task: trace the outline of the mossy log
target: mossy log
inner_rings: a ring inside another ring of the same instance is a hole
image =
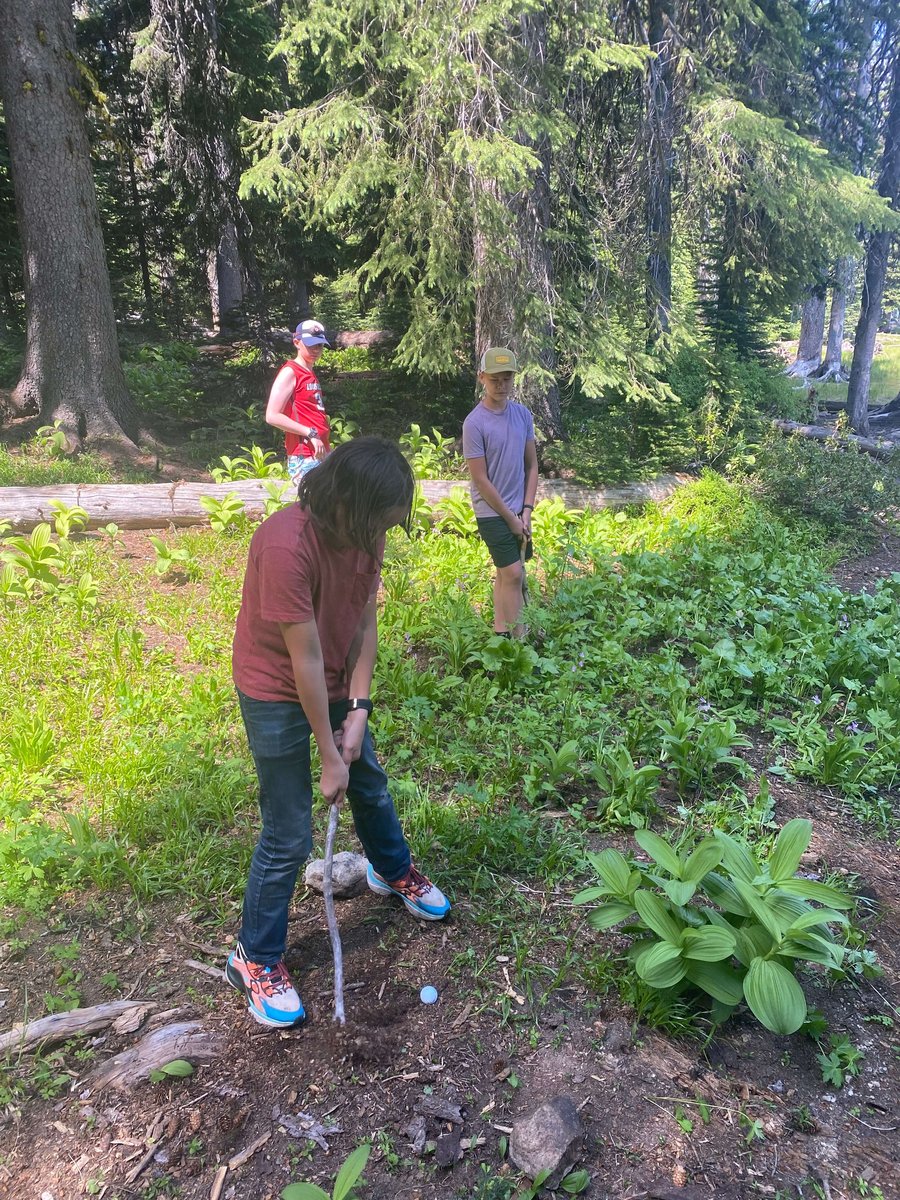
[[[42,522],[52,522],[54,514],[50,501],[58,501],[69,507],[80,506],[88,513],[87,528],[100,528],[112,523],[122,529],[153,529],[208,524],[209,514],[200,503],[202,498],[210,497],[220,501],[232,493],[240,499],[247,515],[260,518],[275,484],[276,493],[280,480],[243,480],[223,484],[184,482],[165,484],[66,484],[38,487],[0,487],[0,522],[7,521],[16,531],[27,532]],[[594,490],[555,480],[541,481],[538,493],[539,500],[558,497],[570,508],[620,507],[667,499],[682,485],[691,481],[691,475],[669,474],[644,482]],[[461,481],[438,481],[421,482],[423,493],[428,502],[436,506],[449,497],[453,489],[467,486]]]

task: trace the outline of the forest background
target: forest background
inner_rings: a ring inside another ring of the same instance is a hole
[[[3,1],[3,120],[0,124],[0,288],[6,416],[20,431],[59,424],[70,448],[101,441],[140,442],[175,409],[193,417],[187,349],[171,340],[210,330],[248,342],[236,367],[273,364],[277,331],[312,313],[333,329],[388,329],[395,340],[356,353],[355,366],[389,367],[412,406],[454,427],[467,405],[475,353],[490,343],[512,343],[523,361],[521,392],[561,464],[577,460],[581,475],[740,459],[764,416],[808,417],[807,390],[791,388],[771,368],[766,352],[803,317],[794,369],[804,379],[847,380],[849,424],[864,434],[878,330],[897,325],[900,285],[894,238],[900,166],[900,67],[896,8],[879,2],[559,3],[552,5],[475,1],[273,4],[250,0],[91,0],[71,6],[64,0]],[[618,465],[595,453],[611,433],[621,452]]]

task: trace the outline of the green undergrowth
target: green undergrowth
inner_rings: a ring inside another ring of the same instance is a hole
[[[764,843],[773,836],[769,779],[787,775],[828,790],[877,833],[894,829],[900,738],[900,575],[884,581],[870,594],[848,595],[828,580],[829,552],[773,516],[740,489],[710,474],[666,505],[633,512],[568,513],[558,500],[537,506],[528,643],[493,638],[489,621],[491,571],[460,492],[430,524],[421,509],[415,537],[391,536],[386,561],[373,727],[416,857],[457,895],[468,895],[480,920],[496,919],[496,899],[519,880],[572,893],[593,840],[652,826],[694,838],[715,827]],[[250,530],[242,519],[224,529],[172,533],[125,555],[117,531],[84,535],[62,528],[16,541],[6,534],[3,551],[0,719],[7,734],[0,753],[0,899],[38,907],[66,888],[128,888],[140,897],[176,897],[222,918],[236,909],[256,832],[255,782],[230,682],[229,651]]]

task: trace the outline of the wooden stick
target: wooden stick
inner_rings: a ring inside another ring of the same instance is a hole
[[[339,816],[338,803],[332,802],[330,810],[325,852],[323,879],[323,888],[328,928],[331,942],[334,962],[334,1020],[341,1025],[345,1025],[342,946],[334,906],[332,874],[333,870],[334,845]]]

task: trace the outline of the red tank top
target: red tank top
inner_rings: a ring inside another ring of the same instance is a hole
[[[314,373],[307,367],[295,360],[288,360],[284,365],[292,370],[295,376],[295,384],[293,398],[284,410],[289,417],[302,425],[315,429],[330,451],[330,427],[324,408],[320,384]],[[285,434],[285,448],[287,456],[298,455],[310,458],[314,453],[312,446],[297,435],[289,432]]]

